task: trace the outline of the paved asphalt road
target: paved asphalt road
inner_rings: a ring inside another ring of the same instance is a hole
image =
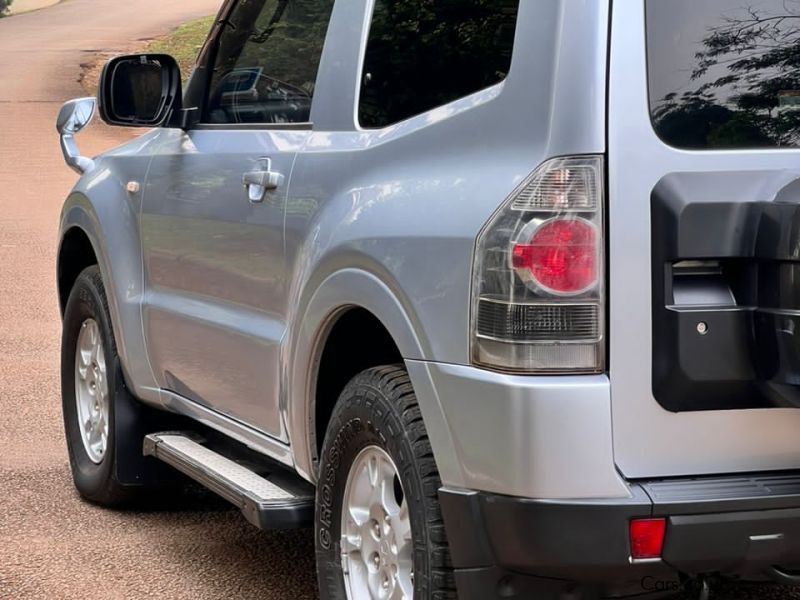
[[[98,600],[131,598],[200,599],[315,599],[313,543],[310,533],[262,534],[244,521],[238,513],[221,505],[169,512],[115,513],[82,503],[72,489],[62,431],[58,376],[60,327],[54,281],[57,223],[60,205],[76,178],[63,164],[54,127],[57,111],[64,100],[84,94],[77,82],[81,64],[96,50],[125,50],[144,38],[163,33],[183,21],[215,12],[221,0],[68,0],[52,8],[0,20],[0,600],[93,598]],[[79,143],[87,153],[96,153],[125,139],[131,132],[95,126],[80,136]]]
[[[123,51],[190,18],[215,12],[219,0],[69,0],[49,9],[0,20],[0,599],[133,599],[154,597],[176,599],[315,599],[313,543],[309,532],[261,533],[245,523],[238,513],[221,504],[195,501],[193,507],[149,513],[111,512],[82,503],[72,489],[62,432],[58,376],[60,327],[54,282],[57,219],[61,203],[76,178],[62,163],[54,127],[56,113],[64,100],[83,94],[77,80],[80,65],[96,51]],[[96,153],[126,139],[132,132],[95,125],[78,139],[87,154]],[[762,586],[721,589],[714,597],[726,600],[799,598],[800,594]]]

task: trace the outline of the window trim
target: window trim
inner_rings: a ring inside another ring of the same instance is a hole
[[[362,25],[362,37],[360,45],[356,78],[355,83],[353,114],[353,121],[356,132],[363,132],[380,131],[392,125],[377,129],[363,127],[360,121],[360,112],[362,87],[367,49],[374,19],[374,13],[376,6],[377,0],[369,0]]]
[[[313,130],[313,123],[309,122],[287,123],[209,123],[199,122],[192,127],[192,130],[207,131],[224,131],[237,130],[241,131],[256,130],[276,130],[291,131],[295,130],[302,131]]]
[[[313,130],[313,122],[309,121],[293,123],[208,123],[206,113],[211,93],[211,87],[218,50],[221,36],[227,25],[231,16],[239,5],[240,0],[230,0],[230,4],[221,19],[217,22],[220,26],[207,42],[210,45],[205,66],[208,73],[203,90],[203,100],[199,108],[200,118],[189,130],[221,130],[227,131],[234,130],[247,131],[260,130],[264,131],[277,130]],[[310,114],[313,110],[314,98],[312,98]],[[323,42],[322,58],[325,53],[325,43]],[[330,28],[331,18],[329,18],[328,28]],[[319,78],[319,69],[316,77]]]

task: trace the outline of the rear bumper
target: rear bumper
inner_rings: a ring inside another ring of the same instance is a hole
[[[775,566],[791,572],[800,564],[800,473],[779,475],[642,482],[632,483],[630,499],[559,501],[524,499],[485,493],[444,489],[439,492],[459,588],[459,598],[575,598],[615,595],[623,596],[679,590],[684,578],[710,574],[766,580]],[[632,562],[627,532],[631,518],[667,517],[667,532],[661,560]]]
[[[430,439],[443,485],[455,489],[474,489],[517,497],[544,498],[626,497],[628,487],[615,468],[612,433],[610,381],[606,375],[538,376],[509,375],[466,366],[416,361],[406,361]]]

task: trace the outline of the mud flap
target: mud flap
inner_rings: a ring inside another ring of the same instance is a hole
[[[146,435],[160,430],[186,428],[187,422],[179,416],[150,408],[134,398],[123,382],[122,370],[118,370],[114,400],[114,416],[116,477],[120,484],[132,486],[157,486],[175,483],[181,476],[168,466],[154,458],[143,456],[143,442]]]

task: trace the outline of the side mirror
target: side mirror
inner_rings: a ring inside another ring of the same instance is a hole
[[[158,54],[144,54],[118,57],[108,62],[102,71],[98,93],[100,117],[109,125],[136,127],[157,127],[162,125],[182,108],[182,94],[180,69],[175,59],[168,55]]]
[[[92,98],[81,98],[68,101],[62,107],[57,118],[56,126],[61,138],[61,148],[67,165],[81,175],[94,167],[94,160],[81,155],[74,140],[74,135],[81,131],[92,121],[96,107],[96,100]]]

